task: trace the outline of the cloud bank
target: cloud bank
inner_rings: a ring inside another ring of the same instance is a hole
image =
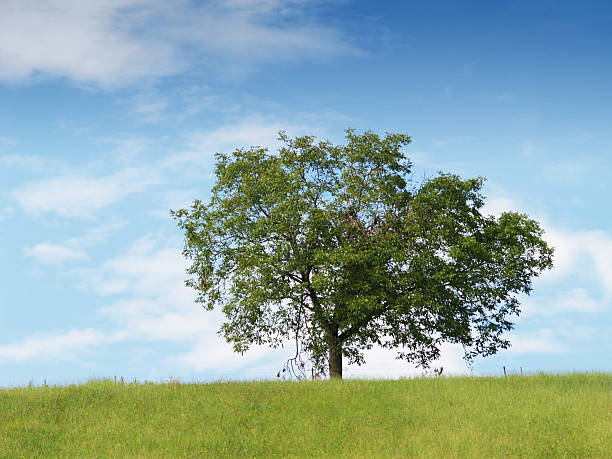
[[[33,215],[52,214],[66,218],[88,218],[96,213],[134,193],[143,192],[148,186],[158,183],[157,173],[148,169],[142,169],[128,168],[107,176],[95,177],[80,175],[65,175],[28,183],[13,191],[12,196],[26,212]]]
[[[0,80],[17,81],[45,76],[65,78],[82,83],[93,83],[108,87],[117,87],[146,78],[159,78],[178,74],[190,69],[196,61],[211,71],[241,72],[264,60],[285,61],[297,58],[321,59],[335,56],[360,54],[359,50],[349,44],[339,31],[332,27],[303,19],[300,14],[305,6],[305,2],[267,0],[262,2],[229,0],[225,1],[192,2],[185,0],[170,2],[159,0],[5,0],[0,3]]]

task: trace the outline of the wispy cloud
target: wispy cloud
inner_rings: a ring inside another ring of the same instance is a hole
[[[121,339],[120,335],[109,336],[98,330],[91,328],[81,330],[76,329],[65,332],[46,334],[37,334],[27,337],[20,341],[4,345],[0,345],[0,362],[18,362],[30,360],[69,360],[76,357],[86,350],[104,343],[117,341]]]
[[[179,309],[190,308],[193,301],[193,294],[184,286],[185,272],[188,264],[181,254],[180,241],[175,238],[171,240],[163,237],[158,237],[148,234],[134,241],[123,254],[106,260],[97,269],[75,269],[71,273],[79,278],[81,287],[103,296],[121,293],[127,303],[105,307],[104,312],[112,316],[125,318],[134,314],[150,314],[156,311],[162,311],[161,314]]]
[[[583,287],[579,287],[565,288],[561,287],[553,294],[539,295],[528,297],[523,299],[521,308],[522,312],[522,317],[559,315],[563,313],[582,314],[593,314],[602,312],[609,308],[612,304],[610,299],[595,297],[592,292]]]
[[[85,250],[90,247],[101,243],[105,241],[114,233],[121,228],[125,226],[125,222],[121,219],[111,218],[110,220],[100,225],[94,226],[88,229],[83,235],[72,237],[60,244],[56,244],[45,241],[24,249],[24,253],[27,258],[35,259],[38,263],[52,265],[62,265],[68,262],[82,262],[90,259]]]
[[[196,43],[204,50],[214,55],[239,56],[248,61],[269,60],[304,58],[317,58],[334,56],[342,54],[361,55],[361,51],[347,43],[339,31],[331,27],[304,20],[300,17],[301,7],[309,2],[294,2],[266,1],[262,2],[242,1],[215,2],[218,8],[211,8],[210,4],[200,9],[188,20],[181,18],[181,27],[173,30],[174,36],[192,43]]]
[[[233,353],[232,348],[216,334],[224,318],[220,311],[205,312],[195,304],[193,292],[184,285],[187,262],[181,255],[178,241],[147,235],[133,242],[125,254],[106,260],[99,269],[74,269],[72,274],[80,278],[81,286],[107,298],[118,294],[120,299],[101,308],[100,313],[114,322],[116,329],[124,332],[132,339],[148,341],[166,341],[184,344],[189,348],[173,357],[172,366],[179,366],[190,371],[208,371],[223,374],[238,368],[244,368],[255,364],[272,352],[266,348],[257,349],[243,357]]]
[[[612,300],[612,236],[603,231],[568,231],[549,229],[546,238],[555,248],[555,267],[552,271],[544,273],[542,277],[550,281],[556,281],[567,278],[586,278],[595,281],[608,298]]]
[[[522,207],[517,201],[510,197],[501,195],[496,196],[488,197],[481,211],[485,215],[500,216],[502,213],[510,211],[523,211]]]
[[[15,209],[14,207],[10,206],[7,206],[0,208],[0,222],[7,219],[14,213]]]
[[[6,167],[12,167],[19,168],[36,171],[43,169],[47,163],[47,161],[41,157],[37,155],[12,154],[10,155],[6,155],[0,156],[0,164]]]
[[[558,297],[556,303],[556,307],[560,310],[570,312],[598,312],[604,310],[608,304],[604,301],[598,300],[592,297],[588,290],[584,288],[579,287],[571,289]]]
[[[547,329],[542,329],[532,332],[515,333],[510,335],[511,348],[505,351],[512,354],[562,354],[568,352],[569,348],[562,341],[553,330]]]
[[[309,2],[309,0],[216,0],[216,4],[221,7],[228,10],[236,10],[244,13],[257,15],[268,14],[274,12],[279,15],[283,15],[290,14],[292,9],[296,7],[303,6]]]
[[[189,349],[172,357],[172,365],[178,365],[187,371],[220,374],[247,374],[251,377],[273,377],[292,352],[292,348],[274,350],[256,345],[244,355],[239,355],[216,333],[224,319],[220,311],[205,312],[194,303],[193,292],[184,285],[186,262],[175,243],[149,234],[135,241],[124,255],[107,260],[99,270],[73,271],[85,282],[83,286],[105,296],[120,294],[121,299],[102,308],[100,312],[114,321],[118,330],[122,330],[132,338],[150,341],[169,341],[186,345]],[[345,371],[348,377],[370,376],[393,377],[420,375],[423,371],[409,364],[394,359],[395,353],[380,349],[374,349],[366,353],[367,363],[363,366],[348,366]],[[463,374],[468,372],[460,347],[445,344],[440,361],[435,363],[444,367],[446,373]]]
[[[186,148],[168,155],[163,163],[163,168],[185,167],[186,164],[198,163],[202,164],[213,159],[216,152],[228,152],[236,148],[247,148],[253,146],[259,146],[268,148],[272,151],[280,145],[278,138],[279,131],[286,131],[290,136],[307,134],[314,135],[324,138],[324,128],[302,121],[296,123],[286,122],[276,119],[259,116],[250,116],[241,119],[234,123],[223,125],[208,131],[199,131],[193,132],[189,135]]]
[[[270,379],[274,378],[292,352],[286,349],[271,349],[264,346],[254,346],[244,355],[236,354],[230,345],[221,341],[219,337],[213,334],[205,334],[191,346],[190,350],[175,357],[175,362],[188,371],[201,373],[205,372],[220,375],[234,374],[247,376],[251,379],[256,378],[265,378]]]
[[[128,100],[129,110],[139,123],[157,123],[171,119],[181,121],[204,112],[227,115],[235,115],[240,113],[243,109],[244,100],[234,94],[225,94],[218,89],[214,90],[206,84],[200,83],[185,86],[173,87],[151,87],[137,94]]]
[[[588,172],[596,166],[598,161],[592,157],[583,155],[574,160],[568,161],[562,161],[558,160],[545,163],[543,167],[543,171],[546,176],[554,180],[562,181],[565,183],[569,181],[571,182],[575,182],[587,177]]]
[[[96,139],[106,145],[111,145],[111,150],[103,154],[115,158],[124,163],[131,163],[138,159],[147,149],[151,143],[151,139],[144,137],[135,136],[129,137],[113,137],[108,136]]]
[[[68,261],[78,261],[87,260],[88,256],[85,252],[60,245],[44,242],[25,249],[25,256],[31,258],[42,264],[53,264],[58,265]]]
[[[307,20],[300,15],[305,2],[249,1],[211,1],[204,3],[181,0],[170,3],[160,0],[95,0],[83,2],[76,0],[6,0],[0,3],[0,79],[19,80],[42,76],[65,77],[78,82],[95,83],[110,87],[127,84],[143,78],[156,78],[175,74],[198,62],[212,69],[240,71],[263,60],[319,59],[323,57],[360,53],[335,28]]]
[[[175,245],[167,247],[158,247],[163,242],[153,237],[148,235],[135,241],[125,255],[108,260],[103,264],[103,268],[110,278],[122,278],[129,282],[129,293],[147,297],[156,296],[167,296],[169,300],[192,299],[177,291],[177,283],[178,289],[183,290],[183,283],[187,262],[181,254],[180,248]]]
[[[140,94],[133,98],[131,112],[139,122],[158,122],[165,119],[167,110],[169,104],[167,98],[159,94]]]
[[[86,175],[67,175],[28,183],[13,191],[12,196],[26,212],[34,215],[51,214],[67,218],[89,218],[97,212],[113,204],[131,194],[143,191],[149,186],[159,182],[159,178],[156,171],[148,168],[144,169],[128,168],[107,176],[93,177]]]
[[[544,238],[555,251],[553,257],[553,269],[543,272],[538,280],[538,288],[548,289],[553,293],[544,297],[536,296],[524,298],[524,315],[539,315],[544,316],[565,313],[591,314],[608,310],[612,305],[612,235],[605,231],[598,230],[580,231],[557,227],[544,218],[535,218],[541,222],[545,231]],[[505,211],[520,211],[534,217],[534,212],[530,211],[529,207],[497,189],[497,194],[487,200],[482,213],[498,216]]]

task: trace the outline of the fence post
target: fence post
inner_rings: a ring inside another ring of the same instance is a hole
[[[505,378],[507,375],[506,368],[507,367],[503,366],[504,376]]]

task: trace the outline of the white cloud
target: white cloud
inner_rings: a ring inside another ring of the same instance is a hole
[[[612,237],[603,231],[568,231],[548,229],[545,237],[555,249],[554,260],[555,268],[551,271],[543,274],[542,278],[551,281],[557,281],[563,278],[578,278],[594,280],[604,292],[608,298],[612,298]]]
[[[181,248],[178,243],[160,248],[161,242],[149,234],[135,241],[125,254],[108,260],[100,265],[98,269],[78,269],[70,272],[81,279],[81,287],[105,296],[119,293],[137,300],[143,300],[155,302],[167,300],[171,304],[177,305],[185,301],[194,301],[189,291],[184,285],[185,273],[188,264],[181,254]],[[126,304],[121,304],[115,309],[124,310]]]
[[[432,159],[433,155],[429,152],[421,150],[417,150],[411,151],[407,154],[408,159],[415,165],[420,166],[430,166],[432,163]]]
[[[200,193],[200,191],[193,189],[176,189],[165,192],[162,198],[157,203],[159,207],[148,211],[149,215],[167,222],[169,218],[169,208],[174,210],[189,207]]]
[[[278,139],[278,132],[292,127],[293,126],[283,127],[279,121],[267,121],[259,117],[251,117],[240,121],[239,123],[232,125],[225,125],[208,132],[197,132],[192,134],[191,143],[195,146],[197,150],[221,151],[229,147],[242,147],[259,146],[272,148],[279,144]]]
[[[181,254],[181,247],[177,244],[170,247],[157,248],[162,243],[149,235],[135,241],[125,255],[109,260],[103,264],[103,269],[108,279],[124,279],[128,284],[127,290],[133,294],[146,297],[155,296],[170,296],[180,300],[186,298],[176,291],[177,286],[184,290],[183,282],[185,278],[185,271],[188,264]],[[175,295],[179,295],[178,299]]]
[[[115,231],[123,227],[125,223],[121,220],[117,219],[111,219],[110,221],[101,225],[90,228],[83,236],[70,238],[64,244],[53,244],[49,242],[41,242],[31,247],[26,247],[24,253],[26,257],[34,259],[39,263],[51,265],[60,265],[65,262],[90,260],[84,249],[100,243],[104,241]]]
[[[128,280],[116,278],[114,279],[105,278],[105,274],[100,268],[84,268],[80,267],[69,270],[67,274],[74,276],[77,280],[76,287],[86,291],[91,291],[99,295],[106,296],[120,293],[126,291],[129,284]]]
[[[108,336],[98,330],[90,328],[83,330],[71,330],[67,332],[55,334],[40,334],[27,337],[21,341],[0,346],[0,362],[17,362],[36,359],[47,360],[60,360],[71,359],[75,357],[86,349],[109,342],[113,342],[121,339],[121,335]]]
[[[255,346],[242,356],[234,353],[232,348],[216,333],[225,318],[220,311],[203,311],[194,301],[193,292],[184,285],[185,269],[189,263],[181,256],[179,247],[165,247],[164,242],[149,235],[134,242],[126,254],[109,260],[97,272],[81,273],[89,278],[89,286],[101,294],[121,293],[122,299],[103,308],[100,312],[114,321],[118,329],[125,330],[133,339],[160,340],[187,343],[189,350],[172,357],[173,363],[191,372],[212,372],[218,374],[243,374],[249,377],[273,377],[292,353],[290,347],[276,350]],[[395,353],[387,350],[374,349],[366,353],[366,364],[360,367],[347,365],[346,372],[347,377],[394,377],[422,375],[421,369],[394,359]],[[443,344],[441,360],[435,364],[443,366],[446,374],[464,374],[468,372],[460,347]]]
[[[205,334],[193,345],[189,351],[176,357],[176,362],[185,369],[192,372],[211,372],[222,375],[236,374],[240,373],[251,379],[256,378],[272,379],[291,356],[292,351],[287,348],[271,349],[264,346],[254,346],[243,355],[235,353],[230,345],[214,334]]]
[[[9,155],[4,155],[0,157],[0,162],[3,166],[8,167],[19,167],[28,170],[40,170],[44,168],[47,163],[44,159],[36,155],[32,155],[13,154]]]
[[[554,180],[561,181],[565,183],[578,181],[584,178],[590,170],[597,166],[598,161],[592,157],[583,155],[576,160],[566,161],[558,160],[547,162],[543,165],[543,173],[548,177]]]
[[[73,0],[35,1],[8,0],[0,3],[0,76],[9,79],[19,79],[29,77],[38,72],[55,76],[66,76],[78,81],[93,81],[105,84],[114,83],[118,78],[130,80],[147,74],[164,75],[173,71],[172,66],[177,65],[171,48],[167,44],[144,38],[138,39],[131,34],[132,22],[142,18],[138,10],[147,10],[153,2],[138,0],[83,1]]]
[[[420,376],[426,373],[423,369],[418,367],[403,360],[396,359],[397,350],[390,350],[378,347],[376,347],[364,353],[366,363],[360,366],[356,365],[346,365],[343,369],[343,377],[352,378],[395,378]],[[448,375],[456,375],[469,374],[470,371],[463,357],[464,354],[461,346],[447,343],[441,345],[441,358],[431,364],[432,368],[443,368],[443,374]]]
[[[9,218],[14,212],[15,208],[11,206],[6,206],[2,208],[0,208],[0,222],[5,220]]]
[[[281,15],[290,13],[292,8],[308,3],[308,0],[218,0],[217,4],[222,7],[229,10],[236,10],[252,14],[267,14],[273,12]]]
[[[518,211],[526,214],[540,222],[544,230],[544,238],[555,250],[553,258],[554,268],[545,272],[540,276],[547,281],[556,282],[563,278],[586,279],[594,280],[606,294],[608,297],[612,298],[612,235],[600,230],[591,230],[587,231],[571,230],[556,227],[544,218],[536,217],[529,207],[506,195],[498,192],[494,196],[486,199],[482,214],[491,214],[497,216],[506,211]]]
[[[189,147],[184,150],[167,156],[163,163],[164,168],[182,167],[184,164],[201,163],[212,160],[216,152],[229,152],[237,148],[248,148],[252,146],[260,146],[268,149],[272,152],[282,144],[278,139],[278,132],[285,131],[290,137],[298,135],[314,135],[323,140],[325,132],[324,128],[307,123],[292,123],[275,119],[270,119],[259,116],[249,116],[233,124],[224,125],[209,131],[198,131],[191,134],[187,142]]]
[[[231,114],[238,114],[243,108],[244,100],[233,95],[224,95],[213,90],[205,84],[196,84],[187,87],[183,86],[172,88],[163,87],[163,91],[156,87],[135,95],[129,102],[131,107],[130,111],[139,123],[156,123],[170,118],[180,121],[203,112],[207,112],[226,115]]]
[[[562,312],[593,313],[600,312],[610,307],[612,303],[612,235],[604,231],[596,230],[585,231],[573,230],[556,227],[544,218],[536,217],[532,209],[497,189],[495,195],[487,200],[482,212],[497,216],[506,211],[516,211],[524,213],[541,222],[545,232],[543,237],[554,250],[552,269],[542,273],[537,281],[537,287],[552,289],[553,293],[547,297],[528,297],[523,300],[525,315],[550,315]]]
[[[0,79],[17,80],[43,75],[66,77],[79,82],[93,82],[109,87],[133,82],[142,78],[161,77],[178,73],[196,61],[212,68],[244,68],[263,59],[319,58],[341,54],[358,54],[357,50],[346,42],[338,31],[333,28],[301,20],[301,2],[263,2],[233,1],[200,3],[181,0],[169,3],[161,0],[5,0],[0,3]],[[291,17],[293,21],[279,21],[281,17]]]
[[[610,301],[605,299],[594,298],[591,292],[585,288],[581,287],[575,287],[571,288],[564,288],[554,289],[558,291],[551,295],[540,295],[536,297],[533,296],[524,298],[521,302],[522,317],[537,316],[547,316],[556,315],[560,313],[597,313],[603,311],[610,306]]]
[[[168,101],[162,96],[157,96],[155,97],[151,96],[137,95],[134,99],[131,111],[132,113],[139,122],[159,122],[165,118],[165,113],[168,108]]]
[[[272,355],[282,355],[271,368],[253,370],[249,374],[253,376],[274,376],[274,369],[278,370],[284,362],[286,352],[272,351],[266,348],[255,349],[243,356],[233,353],[232,348],[217,333],[224,318],[220,311],[204,311],[195,303],[193,291],[184,285],[187,262],[182,256],[178,244],[169,245],[167,241],[148,235],[135,241],[125,254],[108,260],[98,270],[72,270],[73,274],[81,277],[82,287],[92,289],[101,295],[120,294],[122,298],[100,309],[100,313],[114,322],[118,330],[122,330],[132,339],[148,341],[167,341],[186,344],[189,349],[172,357],[167,366],[175,371],[177,365],[183,369],[193,372],[209,371],[217,374],[226,375],[235,370],[259,364]]]
[[[30,247],[25,248],[24,253],[26,257],[31,258],[42,264],[59,265],[71,261],[73,262],[78,261],[90,260],[84,249],[99,244],[104,241],[114,232],[124,226],[125,223],[119,219],[113,219],[101,225],[90,228],[85,234],[79,237],[73,237],[69,239],[62,244],[55,244],[48,242],[42,242]]]
[[[513,354],[562,354],[568,352],[568,348],[557,335],[556,333],[549,329],[541,329],[533,332],[513,333],[508,337],[512,345],[508,350],[504,351]]]
[[[504,212],[513,211],[520,211],[520,208],[518,202],[508,197],[502,196],[497,196],[489,198],[485,199],[485,204],[481,210],[482,215],[492,215],[498,217]]]
[[[76,261],[87,260],[88,256],[85,252],[60,245],[44,242],[25,249],[25,255],[30,258],[34,259],[38,262],[44,264],[61,264],[67,261]]]
[[[126,223],[123,219],[117,218],[111,218],[101,224],[90,228],[81,236],[69,238],[66,242],[66,246],[76,249],[82,249],[91,247],[99,244],[105,241],[114,233],[124,227]]]
[[[168,241],[161,241],[149,235],[135,241],[125,254],[108,260],[98,269],[85,269],[71,270],[72,274],[80,278],[81,286],[104,296],[120,294],[121,300],[101,308],[101,313],[114,320],[119,328],[129,330],[132,335],[147,339],[178,341],[190,341],[204,333],[215,334],[220,324],[216,323],[211,327],[211,316],[206,314],[195,304],[193,292],[184,285],[188,263],[182,256],[180,247],[178,243],[169,246]]]
[[[249,61],[265,59],[291,59],[297,56],[311,58],[318,58],[343,54],[361,55],[360,51],[343,41],[339,32],[332,28],[308,22],[301,22],[299,16],[292,15],[294,20],[290,23],[278,19],[300,10],[295,8],[296,3],[290,7],[285,3],[286,8],[279,8],[280,2],[273,2],[277,7],[270,7],[272,2],[267,5],[254,7],[255,3],[249,2],[251,8],[226,8],[215,11],[209,8],[200,9],[188,22],[184,17],[180,28],[173,30],[176,37],[197,44],[210,53],[217,56],[221,53]],[[225,7],[231,6],[230,2],[224,2]]]
[[[128,137],[124,138],[114,137],[103,137],[97,140],[99,140],[104,143],[113,146],[112,151],[103,153],[105,156],[112,155],[112,157],[118,158],[120,161],[129,163],[140,157],[150,144],[152,140],[142,137]]]
[[[573,288],[564,295],[558,298],[558,308],[563,311],[590,312],[597,312],[603,310],[605,306],[605,302],[598,301],[592,298],[589,292],[583,288]]]
[[[89,218],[97,212],[131,194],[143,191],[149,186],[158,183],[157,171],[150,169],[125,169],[114,174],[101,177],[94,177],[74,175],[68,175],[27,183],[20,188],[13,191],[12,195],[26,212],[35,215],[53,213],[60,217]]]

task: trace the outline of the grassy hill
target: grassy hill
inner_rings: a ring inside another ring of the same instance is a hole
[[[612,453],[612,374],[571,374],[563,375],[512,376],[505,378],[428,378],[401,380],[360,380],[297,382],[238,382],[202,384],[122,384],[107,380],[91,382],[81,386],[16,388],[0,390],[0,457],[198,457],[206,456],[259,457],[282,456],[305,457],[490,457],[526,456],[535,457],[610,457]]]

